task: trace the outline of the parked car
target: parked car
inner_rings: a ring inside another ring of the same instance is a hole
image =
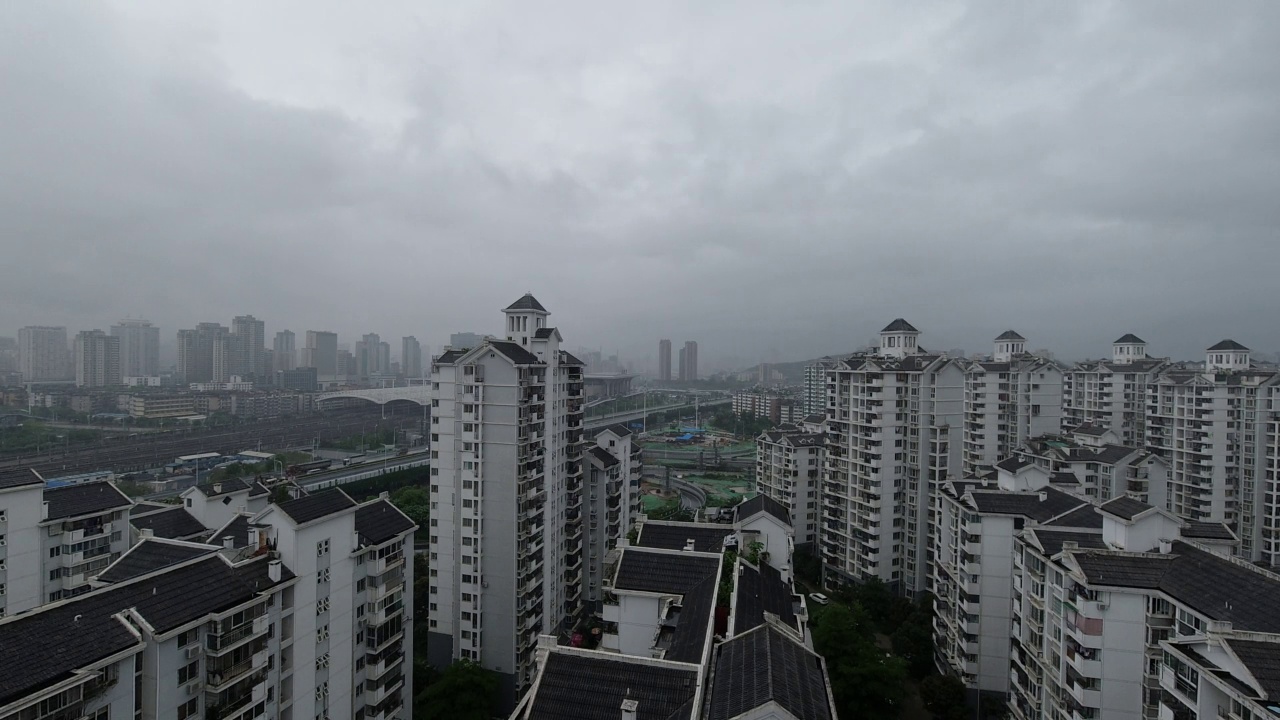
[[[811,601],[820,605],[827,605],[830,601],[828,597],[821,593],[810,593],[808,597]]]

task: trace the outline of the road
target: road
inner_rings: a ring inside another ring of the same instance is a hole
[[[644,409],[625,411],[587,418],[584,424],[586,430],[600,430],[609,425],[642,419],[647,415],[652,415],[656,413],[679,409],[693,410],[696,405],[690,403],[686,404],[674,404]],[[731,403],[732,399],[722,399],[699,404],[698,408],[711,408]]]

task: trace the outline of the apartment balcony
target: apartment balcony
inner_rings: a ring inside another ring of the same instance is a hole
[[[204,703],[214,717],[232,717],[266,699],[269,675],[264,668],[245,677],[220,692],[206,692]]]
[[[215,693],[220,693],[255,671],[266,667],[269,655],[265,647],[228,667],[219,667],[210,662],[210,666],[206,673],[206,690]]]
[[[1077,703],[1088,708],[1100,708],[1101,704],[1101,694],[1096,682],[1089,687],[1077,681],[1071,684],[1068,689],[1068,693]]]
[[[224,631],[213,630],[206,635],[206,651],[211,655],[223,655],[255,638],[265,635],[270,627],[269,618],[265,615],[260,615],[252,620]]]
[[[1074,639],[1081,647],[1094,650],[1101,649],[1102,643],[1103,621],[1095,618],[1087,618],[1079,617],[1076,624],[1068,622],[1064,624],[1067,634]]]
[[[380,653],[366,656],[365,673],[367,679],[380,678],[390,670],[403,665],[404,656],[402,647],[392,647]]]
[[[369,583],[367,594],[367,600],[371,602],[376,602],[384,599],[390,596],[394,592],[402,590],[404,586],[402,572],[393,572],[382,578],[376,578]]]
[[[369,572],[373,575],[381,575],[390,569],[402,566],[405,560],[403,551],[399,551],[385,557],[377,559],[370,564]]]
[[[1087,678],[1095,678],[1100,679],[1102,676],[1102,665],[1100,660],[1092,659],[1096,654],[1078,650],[1068,647],[1065,654],[1067,662],[1080,675]]]
[[[398,673],[387,678],[375,681],[367,679],[366,683],[364,699],[367,705],[379,705],[392,695],[401,691],[404,686],[404,673]]]

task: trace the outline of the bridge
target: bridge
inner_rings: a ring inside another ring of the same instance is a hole
[[[431,390],[429,385],[422,384],[418,385],[384,388],[342,390],[318,393],[314,396],[317,404],[333,399],[348,398],[360,399],[383,405],[389,402],[402,400],[412,402],[424,406],[429,406]]]

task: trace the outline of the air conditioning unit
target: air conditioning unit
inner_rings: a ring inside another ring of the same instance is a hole
[[[1105,601],[1101,601],[1097,603],[1097,609],[1104,611],[1109,608],[1109,603]]]
[[[200,681],[189,683],[186,687],[187,696],[196,696],[202,691],[203,685]]]
[[[193,645],[185,649],[185,658],[188,660],[192,660],[200,656],[202,648],[198,645]]]

